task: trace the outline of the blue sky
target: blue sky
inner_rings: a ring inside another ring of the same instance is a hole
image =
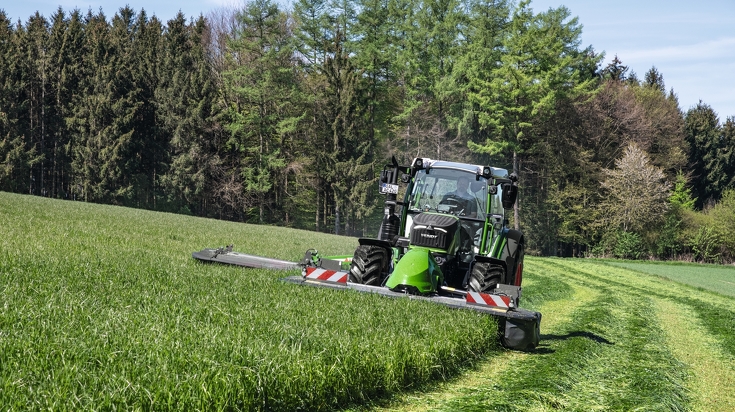
[[[605,63],[609,63],[616,54],[641,79],[654,64],[663,75],[667,90],[673,88],[678,97],[681,108],[685,111],[694,106],[701,100],[713,107],[723,122],[727,116],[735,116],[735,0],[628,0],[606,1],[576,0],[532,0],[531,7],[537,12],[565,5],[584,27],[582,37],[583,46],[592,45],[597,52],[606,52]],[[61,5],[67,11],[76,7],[82,10],[102,8],[106,15],[111,16],[119,8],[127,4],[137,11],[144,7],[149,15],[154,14],[164,21],[170,19],[180,10],[188,17],[195,17],[222,6],[241,4],[240,0],[187,0],[173,1],[151,0],[3,0],[1,7],[14,21],[19,18],[24,21],[37,10],[48,17]]]

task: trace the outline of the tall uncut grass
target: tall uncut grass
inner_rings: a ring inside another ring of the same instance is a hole
[[[357,243],[355,239],[275,227],[254,226],[131,209],[0,193],[0,405],[9,410],[151,409],[160,410],[318,410],[363,401],[453,375],[475,359],[497,349],[495,320],[484,315],[405,299],[391,299],[368,294],[303,287],[279,281],[280,276],[299,274],[198,263],[190,257],[192,251],[234,243],[237,251],[293,260],[299,259],[306,249],[314,247],[327,254],[350,254]]]

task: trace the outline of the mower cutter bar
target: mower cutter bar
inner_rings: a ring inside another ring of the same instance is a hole
[[[301,267],[300,263],[252,255],[231,251],[231,247],[226,248],[212,249],[204,249],[198,252],[193,252],[192,257],[201,261],[222,263],[254,268],[260,268],[282,270],[287,270],[296,269]]]
[[[531,321],[537,320],[540,316],[539,312],[534,312],[519,308],[511,308],[510,299],[505,296],[483,294],[486,301],[492,298],[503,298],[503,302],[504,306],[491,305],[490,303],[476,303],[468,298],[464,298],[443,296],[421,296],[398,292],[394,292],[384,287],[364,285],[350,282],[317,281],[307,276],[290,276],[282,279],[284,281],[296,284],[336,289],[353,290],[361,292],[368,292],[390,297],[400,297],[419,300],[423,300],[441,304],[449,307],[469,309],[480,312],[504,318]]]

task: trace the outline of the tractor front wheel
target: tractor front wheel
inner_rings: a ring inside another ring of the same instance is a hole
[[[387,268],[389,260],[388,250],[382,247],[370,245],[360,245],[356,250],[350,267],[349,278],[349,282],[375,286],[380,286],[382,279],[383,273]]]
[[[501,281],[504,272],[501,266],[492,264],[488,262],[475,262],[472,271],[469,283],[469,289],[472,291],[485,293],[492,292]]]

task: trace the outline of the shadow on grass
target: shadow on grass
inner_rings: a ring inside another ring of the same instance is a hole
[[[612,342],[599,335],[589,332],[580,331],[576,331],[561,335],[548,334],[540,336],[540,345],[532,350],[526,352],[539,355],[553,354],[557,351],[549,347],[551,341],[562,341],[577,337],[587,338],[595,342],[610,345],[614,345],[614,342]]]
[[[552,334],[546,335],[541,335],[541,341],[552,341],[565,340],[576,337],[580,337],[587,338],[598,343],[601,343],[609,345],[614,345],[614,343],[608,340],[603,337],[596,334],[590,332],[580,331],[575,331],[562,335],[556,335]]]

